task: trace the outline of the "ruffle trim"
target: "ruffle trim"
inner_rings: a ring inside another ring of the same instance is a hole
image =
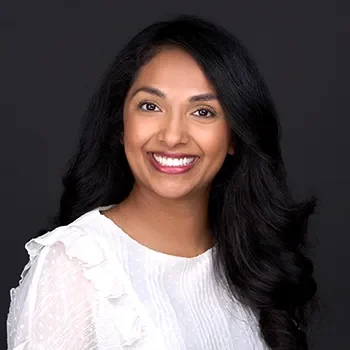
[[[54,246],[58,241],[64,244],[67,256],[71,259],[78,259],[84,275],[93,285],[106,302],[106,306],[105,311],[113,322],[119,337],[118,341],[120,345],[132,349],[140,344],[150,344],[155,342],[154,333],[152,337],[148,331],[147,321],[141,316],[146,315],[139,310],[137,300],[131,296],[131,286],[127,286],[127,282],[125,274],[119,265],[108,256],[108,248],[101,238],[98,242],[96,238],[79,227],[70,225],[59,227],[41,236],[32,239],[26,243],[25,247],[29,255],[29,261],[22,271],[20,283],[25,276],[28,270],[39,253],[46,246]]]

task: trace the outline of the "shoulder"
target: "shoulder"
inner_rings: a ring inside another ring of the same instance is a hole
[[[85,271],[96,268],[104,262],[113,258],[110,232],[103,227],[103,221],[99,212],[99,207],[86,213],[68,225],[58,227],[42,235],[28,241],[25,245],[29,258],[27,265],[24,268],[21,275],[21,280],[25,276],[27,272],[32,266],[35,260],[37,269],[49,257],[59,256],[63,255],[72,262],[71,266],[75,265]]]
[[[8,328],[14,338],[13,331],[16,319],[14,315],[21,315],[23,310],[33,309],[34,305],[31,300],[40,300],[39,291],[41,287],[45,289],[45,295],[56,300],[61,295],[64,303],[67,295],[72,298],[71,292],[78,296],[85,293],[88,288],[94,300],[98,300],[96,319],[99,326],[99,330],[109,334],[108,339],[119,345],[129,345],[133,343],[147,341],[153,342],[154,334],[148,329],[151,322],[138,301],[123,268],[114,251],[110,237],[114,233],[112,225],[100,217],[99,208],[83,215],[67,226],[61,226],[45,234],[30,240],[24,245],[29,255],[29,260],[22,273],[18,287],[11,290],[11,301],[10,312],[8,316]],[[49,283],[51,290],[46,289]],[[67,308],[66,303],[62,308]]]

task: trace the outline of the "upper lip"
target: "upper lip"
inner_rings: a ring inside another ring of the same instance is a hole
[[[150,152],[163,157],[176,158],[183,158],[196,157],[196,155],[180,153],[162,152]]]

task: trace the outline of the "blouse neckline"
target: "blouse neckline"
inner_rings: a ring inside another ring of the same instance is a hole
[[[212,247],[208,249],[204,252],[194,257],[190,257],[178,256],[166,253],[152,249],[142,244],[138,241],[133,238],[129,235],[119,226],[112,220],[100,212],[114,206],[114,204],[107,206],[100,206],[95,209],[99,218],[111,229],[116,232],[125,239],[136,248],[139,250],[142,250],[150,256],[154,257],[156,259],[164,260],[168,260],[174,262],[199,262],[208,260],[213,252],[216,248],[216,244]]]

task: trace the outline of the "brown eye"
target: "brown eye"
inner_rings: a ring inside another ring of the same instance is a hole
[[[215,112],[211,110],[203,108],[199,109],[194,113],[196,113],[198,112],[197,116],[207,118],[213,117],[215,116]]]
[[[158,111],[159,109],[154,103],[146,102],[142,102],[138,105],[139,107],[142,111],[149,112]]]

